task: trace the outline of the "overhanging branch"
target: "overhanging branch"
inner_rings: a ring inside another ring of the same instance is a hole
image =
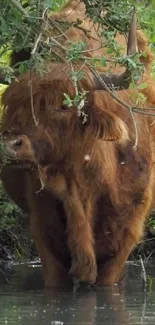
[[[19,10],[21,14],[22,14],[26,17],[29,17],[28,13],[26,11],[20,4],[20,3],[15,0],[8,0],[9,4],[10,3]]]

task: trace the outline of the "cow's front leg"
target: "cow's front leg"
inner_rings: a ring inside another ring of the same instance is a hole
[[[115,256],[108,262],[104,264],[100,264],[98,267],[98,273],[97,284],[102,285],[113,285],[121,280],[121,274],[125,263],[129,255],[133,249],[140,241],[143,235],[144,223],[151,204],[151,194],[149,190],[143,198],[142,203],[135,208],[133,206],[133,213],[127,219],[126,226],[122,232],[122,236],[120,239],[120,246],[119,250]]]
[[[39,220],[36,215],[31,215],[30,218],[30,229],[32,236],[33,239],[35,243],[38,254],[41,260],[43,272],[44,281],[45,287],[60,287],[69,284],[71,284],[71,280],[68,275],[68,268],[65,268],[62,263],[61,264],[59,260],[57,260],[52,251],[52,247],[49,242],[50,232],[50,226],[48,230],[45,224]],[[41,219],[45,220],[45,217]],[[51,218],[50,214],[48,217]]]
[[[77,184],[72,184],[72,187],[70,193],[64,197],[64,207],[66,212],[67,218],[67,230],[68,246],[71,253],[72,258],[72,262],[70,272],[73,276],[77,277],[80,281],[84,281],[90,283],[94,283],[96,280],[97,272],[96,259],[94,251],[94,246],[92,229],[91,224],[91,213],[90,209],[84,209],[82,202],[79,197],[78,191],[76,185]]]
[[[72,261],[71,263],[70,274],[79,279],[77,280],[84,281],[90,283],[95,283],[97,274],[96,260],[94,250],[93,236],[91,224],[92,218],[91,208],[91,204],[83,203],[80,197],[76,183],[72,180],[72,184],[68,185],[65,176],[61,174],[54,175],[50,175],[50,173],[47,169],[42,172],[45,183],[49,190],[55,193],[63,203],[64,208],[66,216],[67,226],[66,225],[67,238],[67,242],[68,246],[71,256]]]
[[[58,209],[58,204],[53,196],[45,189],[38,192],[38,189],[40,189],[40,184],[38,184],[37,178],[34,178],[32,173],[28,179],[27,189],[28,195],[27,195],[29,204],[31,211],[29,218],[29,223],[30,231],[34,240],[37,250],[38,254],[41,259],[42,264],[45,287],[52,287],[63,286],[70,283],[71,285],[71,280],[68,275],[69,267],[70,263],[68,265],[62,261],[60,256],[66,256],[66,261],[68,258],[68,252],[67,248],[62,241],[63,236],[65,235],[65,231],[63,228],[62,218],[61,215],[62,211]]]
[[[126,231],[126,233],[124,233],[124,238],[122,241],[121,247],[119,251],[117,253],[115,257],[111,258],[111,260],[105,263],[101,264],[98,265],[98,273],[97,282],[95,282],[99,285],[112,285],[118,283],[123,275],[121,276],[124,265],[130,253],[134,247],[136,243],[135,239],[131,233]]]
[[[73,234],[68,236],[68,244],[71,254],[72,258],[72,262],[71,266],[70,273],[71,274],[81,281],[87,282],[89,283],[93,283],[96,281],[97,271],[95,254],[94,253],[92,239],[90,233],[89,235],[90,229],[90,228],[89,224],[78,227],[77,227],[76,231],[74,228],[74,236]],[[70,234],[69,226],[68,230]]]

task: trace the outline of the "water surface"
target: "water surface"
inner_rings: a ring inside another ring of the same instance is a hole
[[[6,270],[0,269],[0,324],[32,325],[122,325],[136,325],[140,324],[147,325],[155,325],[155,290],[154,279],[150,279],[146,290],[144,290],[143,282],[141,278],[141,268],[140,264],[134,265],[128,262],[127,267],[127,274],[121,285],[117,286],[99,288],[81,287],[75,292],[70,288],[58,290],[43,290],[42,270],[40,265],[26,264],[28,265],[17,265],[10,269]],[[149,265],[146,269],[147,273],[150,277],[155,277],[155,265]]]

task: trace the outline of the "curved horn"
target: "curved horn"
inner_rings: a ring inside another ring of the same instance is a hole
[[[124,89],[128,89],[131,81],[132,75],[132,74],[131,70],[127,67],[125,71],[123,73],[117,74],[96,73],[92,72],[94,73],[95,89],[100,90],[106,90],[107,86],[113,89],[118,90]],[[127,51],[127,55],[133,55],[137,53],[137,40],[136,33],[137,35],[136,26],[136,16],[135,12],[134,12],[130,26],[128,37]]]

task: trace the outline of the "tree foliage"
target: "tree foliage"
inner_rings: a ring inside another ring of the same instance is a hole
[[[5,72],[6,80],[10,82],[13,77],[16,70],[21,73],[32,66],[41,73],[44,73],[44,61],[48,58],[55,60],[59,60],[51,50],[53,45],[53,39],[50,39],[45,20],[46,20],[46,16],[49,12],[58,10],[65,0],[5,0],[7,1],[0,0],[0,10],[1,14],[0,21],[0,67]],[[148,33],[150,46],[154,47],[155,37],[154,31],[155,11],[155,0],[147,2],[148,1],[122,0],[118,1],[114,0],[84,0],[86,6],[87,14],[94,22],[98,22],[103,27],[99,37],[105,36],[107,40],[108,53],[112,53],[115,58],[114,64],[126,64],[125,57],[121,58],[119,47],[114,39],[114,37],[117,31],[125,34],[128,30],[129,25],[134,6],[136,7],[138,22],[138,27],[142,27]],[[44,30],[44,39],[40,43],[34,54],[29,61],[23,62],[17,67],[16,65],[13,70],[9,67],[8,60],[9,55],[12,50],[18,51],[22,49],[33,51],[37,39]],[[72,62],[80,58],[85,48],[85,43],[71,43],[67,50],[66,57],[67,60]],[[100,65],[106,65],[106,58],[101,57]],[[70,27],[66,24],[61,24],[61,29],[65,30]],[[134,60],[127,59],[130,65],[134,65]],[[103,10],[107,13],[102,17]],[[80,25],[80,21],[76,23]]]
[[[28,232],[28,228],[27,215],[22,212],[9,198],[5,192],[1,182],[0,183],[0,262],[4,261],[3,260],[12,258],[17,261],[17,260],[33,258],[36,253],[33,242],[30,238],[30,236]]]

